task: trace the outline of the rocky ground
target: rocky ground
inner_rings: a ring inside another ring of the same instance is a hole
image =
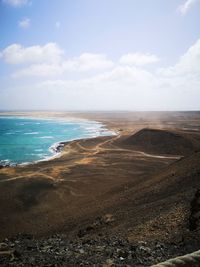
[[[40,266],[44,267],[67,266],[102,266],[106,267],[113,266],[149,266],[156,263],[161,262],[174,256],[178,251],[183,250],[183,242],[178,245],[172,244],[165,244],[158,242],[149,243],[140,241],[133,243],[128,241],[127,239],[114,237],[110,238],[101,237],[78,239],[75,241],[69,241],[66,236],[60,235],[56,235],[49,238],[41,239],[35,239],[31,236],[25,235],[20,235],[12,239],[5,239],[4,242],[0,243],[0,266],[4,267],[13,266]]]

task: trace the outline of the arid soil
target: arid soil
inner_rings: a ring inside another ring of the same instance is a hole
[[[141,113],[122,112],[108,113],[98,112],[100,113],[30,113],[35,116],[70,117],[91,119],[99,121],[105,124],[107,128],[116,131],[117,135],[69,142],[64,145],[61,157],[48,161],[21,167],[8,167],[0,169],[0,223],[1,227],[0,234],[1,240],[21,234],[30,234],[37,238],[48,238],[52,235],[59,234],[76,243],[85,240],[109,240],[113,247],[113,238],[121,238],[131,245],[140,242],[154,243],[153,248],[154,252],[156,242],[165,247],[165,256],[139,264],[133,257],[117,266],[119,266],[146,266],[150,263],[195,250],[200,247],[199,234],[199,214],[200,210],[197,191],[200,187],[200,112]],[[101,262],[106,266],[116,266],[111,256],[104,257]],[[92,266],[92,262],[88,261],[88,266]],[[106,263],[108,259],[113,264]],[[68,266],[80,266],[76,264]]]

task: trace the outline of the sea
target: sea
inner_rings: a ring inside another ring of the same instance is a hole
[[[12,166],[20,164],[26,164],[49,159],[57,154],[56,148],[60,142],[68,141],[85,138],[89,138],[101,136],[112,135],[113,133],[109,131],[100,123],[95,121],[81,120],[80,121],[76,120],[44,119],[21,117],[0,116],[0,166]]]

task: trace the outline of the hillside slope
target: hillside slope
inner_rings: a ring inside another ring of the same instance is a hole
[[[200,149],[200,135],[198,134],[180,131],[174,131],[155,129],[146,128],[141,130],[134,134],[122,139],[119,145],[127,147],[131,147],[137,150],[155,154],[162,154],[181,155],[185,155],[193,153],[195,151]]]

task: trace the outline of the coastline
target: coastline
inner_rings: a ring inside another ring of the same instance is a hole
[[[65,117],[59,116],[52,116],[52,114],[47,113],[36,116],[31,112],[19,113],[21,114],[13,112],[4,113],[0,112],[0,118],[19,118],[24,119],[24,118],[32,120],[37,120],[36,119],[48,121],[49,120],[57,122],[76,123],[89,123],[93,124],[93,123],[100,126],[98,132],[97,130],[97,135],[90,136],[86,137],[75,138],[68,140],[64,140],[58,141],[52,144],[48,149],[52,154],[45,157],[41,159],[28,162],[16,163],[12,163],[0,164],[0,168],[9,167],[22,167],[39,163],[40,162],[47,162],[60,157],[62,156],[63,149],[67,143],[79,140],[94,138],[97,138],[103,136],[111,136],[119,134],[113,131],[114,130],[107,129],[106,125],[99,121],[91,120],[84,118],[80,118],[69,116]],[[103,134],[101,135],[102,132],[108,134]],[[1,161],[5,161],[7,160],[3,160]]]
[[[198,247],[200,238],[196,230],[191,232],[188,228],[191,212],[191,202],[195,195],[196,190],[199,186],[200,161],[200,124],[199,113],[165,114],[117,113],[82,113],[75,116],[97,121],[105,125],[108,130],[115,131],[116,136],[104,136],[93,138],[88,138],[55,144],[56,150],[61,145],[56,158],[27,165],[22,168],[18,167],[0,169],[0,222],[1,226],[0,240],[11,238],[19,233],[32,235],[34,240],[29,240],[40,247],[40,238],[54,246],[51,236],[57,235],[60,240],[62,234],[66,236],[62,241],[68,240],[74,247],[76,256],[76,249],[84,248],[85,254],[81,253],[81,257],[85,255],[87,261],[91,250],[96,255],[96,246],[104,246],[110,241],[112,253],[116,254],[121,247],[116,246],[116,242],[125,242],[124,253],[124,263],[128,264],[129,246],[136,246],[139,251],[141,242],[147,245],[147,250],[157,251],[157,244],[161,245],[167,255],[175,256],[181,253],[186,253]],[[26,252],[26,236],[20,239],[21,249]],[[191,130],[194,126],[199,129],[198,133]],[[171,253],[170,249],[176,247],[177,251]],[[60,250],[60,242],[55,245]],[[103,261],[107,255],[101,254]],[[180,159],[175,155],[184,155]],[[64,112],[61,117],[66,118]],[[34,255],[38,255],[37,248]],[[86,244],[90,244],[90,250]],[[185,126],[188,130],[184,130]]]

